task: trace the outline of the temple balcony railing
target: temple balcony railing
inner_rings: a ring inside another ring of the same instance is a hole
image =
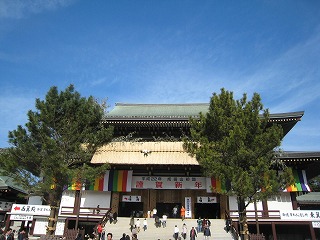
[[[61,206],[60,216],[70,217],[89,218],[103,218],[106,214],[107,212],[111,211],[111,208],[105,208],[99,207],[101,208],[93,207],[83,207],[77,208],[75,207]]]
[[[280,211],[281,210],[266,210],[268,211],[262,210],[256,210],[258,211],[252,210],[246,210],[246,216],[248,221],[254,221],[258,219],[260,221],[275,221],[273,220],[279,221],[281,220]],[[228,214],[233,221],[238,221],[239,216],[238,211],[239,210],[231,210],[226,212],[228,212]]]

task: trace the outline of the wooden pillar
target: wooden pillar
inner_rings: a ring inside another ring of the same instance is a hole
[[[156,196],[157,198],[156,194],[156,190],[152,189],[150,189],[149,192],[150,193],[149,198],[149,202],[150,210],[153,210],[151,209],[156,208],[156,199],[157,201]]]
[[[225,219],[225,212],[229,210],[228,205],[228,196],[226,195],[222,195],[221,193],[220,198],[220,217],[221,219]]]
[[[272,228],[273,240],[277,240],[277,236],[275,223],[273,221],[272,224]]]
[[[148,211],[151,211],[151,208],[149,202],[150,189],[145,189],[147,190],[142,190],[141,195],[142,196],[143,208],[144,217],[148,217],[147,216]]]
[[[112,212],[117,212],[118,214],[119,209],[119,205],[120,193],[118,192],[112,192],[111,195],[111,202],[110,207],[112,208]]]
[[[313,226],[312,227],[312,222],[309,222],[310,231],[311,237],[312,240],[316,240],[315,232]]]
[[[296,192],[290,192],[290,195],[292,204],[293,210],[297,210],[298,209],[298,205],[296,197]]]

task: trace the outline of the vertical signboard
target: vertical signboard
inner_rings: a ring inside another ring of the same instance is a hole
[[[188,218],[192,218],[192,206],[191,197],[185,197],[185,211],[186,209],[185,213],[185,217]]]

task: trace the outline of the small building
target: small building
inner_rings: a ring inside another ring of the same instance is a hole
[[[5,176],[0,176],[0,228],[8,228],[11,222],[6,220],[11,216],[7,214],[11,211],[11,209],[13,204],[16,203],[25,203],[28,201],[27,198],[27,192],[17,185],[11,177]],[[21,222],[22,227],[25,223],[26,222]],[[8,225],[6,227],[6,223],[7,221]]]

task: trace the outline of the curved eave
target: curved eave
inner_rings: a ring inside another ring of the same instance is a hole
[[[278,158],[286,164],[286,165],[305,170],[307,174],[307,179],[311,179],[319,175],[320,163],[320,152],[305,152],[291,151],[293,152],[288,151],[290,152],[285,152]]]
[[[287,152],[283,152],[283,154],[278,158],[284,161],[305,161],[320,161],[320,152],[314,152],[296,151],[285,151]]]
[[[102,120],[103,122],[116,121],[187,121],[191,118],[197,118],[200,116],[198,115],[178,115],[180,116],[174,115],[149,116],[135,115],[130,116],[120,115],[110,115],[106,114],[108,115]],[[270,114],[269,117],[270,117],[269,121],[272,122],[296,121],[300,121],[303,115],[304,115],[304,111],[300,111],[298,112],[280,113]],[[260,115],[261,119],[264,116]]]
[[[190,117],[196,118],[200,116],[106,116],[102,121],[104,124],[116,126],[141,127],[167,127],[182,128],[186,128],[190,127],[189,121]],[[300,121],[304,113],[303,110],[299,112],[283,113],[274,114],[270,114],[269,124],[280,124],[283,129],[284,136],[293,128],[298,121]]]

